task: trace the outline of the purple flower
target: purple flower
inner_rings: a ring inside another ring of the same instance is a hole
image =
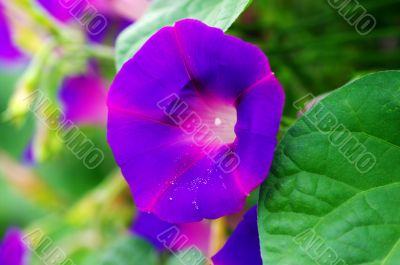
[[[68,8],[63,7],[59,1],[49,0],[38,0],[42,7],[50,14],[59,21],[63,23],[68,23],[74,20],[79,21],[82,19],[82,26],[86,26],[84,24],[90,23],[90,20],[84,19],[85,16],[84,13],[87,8],[91,13],[95,8],[98,13],[97,6],[97,1],[92,0],[78,1],[72,4]],[[100,32],[94,35],[88,34],[87,36],[91,41],[96,42],[102,42],[109,34],[113,33],[113,39],[118,35],[113,32],[115,24],[117,25],[116,29],[119,30],[120,19],[116,17],[117,18],[112,18],[101,13],[101,14],[107,21],[107,27]]]
[[[61,1],[47,0],[37,0],[46,11],[59,21],[64,23],[69,21],[72,17],[71,13],[70,13],[69,9],[65,8],[61,5]]]
[[[257,223],[257,207],[255,206],[248,211],[241,222],[236,229],[222,249],[212,258],[214,265],[245,265],[249,264],[254,265],[262,265],[262,261],[261,257],[260,246]]]
[[[0,45],[0,59],[10,61],[17,59],[21,57],[21,53],[18,49],[14,44],[12,40],[10,29],[7,20],[4,8],[3,7],[0,2],[0,34],[1,38]]]
[[[145,0],[126,1],[124,0],[86,0],[76,1],[66,8],[62,6],[59,1],[49,0],[37,0],[44,8],[48,12],[59,21],[63,23],[67,23],[73,20],[79,21],[83,24],[87,24],[91,22],[85,18],[84,12],[88,10],[95,15],[99,15],[107,20],[107,25],[105,29],[95,34],[88,34],[87,37],[94,42],[102,42],[108,38],[112,40],[115,40],[118,34],[128,26],[135,20],[137,19],[146,11],[149,1]]]
[[[9,229],[0,245],[0,265],[23,265],[27,264],[27,257],[28,251],[22,239],[22,233],[17,229],[13,228]]]
[[[106,104],[107,84],[98,73],[92,71],[82,75],[69,77],[65,79],[59,93],[59,97],[62,105],[65,118],[70,120],[76,124],[85,125],[89,124],[94,125],[98,124],[101,125],[105,124],[107,115]]]
[[[137,53],[122,68],[115,78],[108,96],[109,119],[108,124],[108,140],[118,164],[130,186],[136,204],[140,210],[154,214],[161,219],[172,223],[191,222],[207,219],[213,219],[242,210],[246,196],[267,177],[273,156],[284,102],[284,93],[278,81],[270,69],[267,59],[260,49],[237,38],[226,35],[219,29],[210,27],[199,21],[188,19],[176,23],[174,27],[165,27],[151,37]]]
[[[25,149],[22,155],[22,161],[26,166],[30,166],[34,165],[36,161],[34,149],[33,143],[33,139],[31,139]]]
[[[136,234],[142,237],[151,243],[154,247],[160,251],[167,250],[177,252],[194,247],[205,254],[206,256],[209,249],[210,234],[211,232],[209,223],[203,222],[180,224],[175,225],[161,220],[151,214],[139,212],[132,227],[132,231]]]

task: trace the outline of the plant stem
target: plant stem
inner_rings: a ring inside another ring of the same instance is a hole
[[[226,232],[227,222],[226,217],[224,217],[211,221],[211,235],[209,251],[210,256],[214,255],[222,248],[225,243],[227,239]]]

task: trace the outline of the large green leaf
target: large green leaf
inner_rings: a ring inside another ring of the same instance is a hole
[[[370,265],[400,265],[400,71],[389,71],[372,74],[351,82],[328,96],[304,115],[287,133],[278,147],[269,179],[262,186],[259,204],[259,228],[264,265],[300,265],[316,264],[353,265],[357,264]]]
[[[124,63],[131,58],[150,36],[160,29],[165,26],[174,24],[177,21],[186,18],[192,18],[200,20],[211,26],[218,27],[226,31],[242,12],[251,0],[154,0],[150,9],[145,16],[124,31],[118,38],[116,46],[116,53],[117,69],[121,68]]]

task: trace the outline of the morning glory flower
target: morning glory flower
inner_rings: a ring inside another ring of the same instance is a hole
[[[94,42],[102,42],[107,39],[115,40],[118,34],[134,21],[143,15],[149,4],[149,0],[137,0],[133,1],[115,0],[95,0],[79,1],[75,3],[68,4],[66,9],[61,2],[52,0],[38,0],[41,6],[49,13],[60,22],[64,23],[77,22],[81,20],[85,11],[89,10],[93,16],[101,16],[107,23],[106,28],[100,32],[96,32],[96,34],[87,34],[88,39]],[[86,18],[82,20],[81,24],[90,23],[90,20],[85,20]]]
[[[235,37],[226,35],[219,29],[210,27],[197,20],[185,19],[170,27],[165,27],[152,36],[134,56],[122,68],[115,78],[108,96],[108,140],[118,164],[131,189],[136,205],[141,211],[152,213],[161,219],[172,223],[193,222],[205,219],[214,219],[240,211],[243,207],[246,196],[267,177],[272,160],[284,102],[284,93],[277,79],[271,71],[267,58],[260,49]]]
[[[180,224],[172,224],[161,220],[154,215],[141,212],[139,212],[132,227],[132,232],[143,238],[151,243],[157,250],[162,251],[166,250],[174,252],[177,252],[193,248],[201,252],[205,255],[207,255],[209,248],[211,228],[209,223],[203,222]]]
[[[147,0],[136,0],[132,1],[122,0],[89,0],[69,3],[66,1],[61,2],[52,0],[38,0],[39,3],[50,13],[57,19],[62,22],[66,22],[75,17],[79,17],[86,10],[91,9],[89,8],[95,9],[99,13],[111,19],[118,18],[122,18],[128,20],[133,21],[141,17],[148,7],[151,1]]]
[[[57,20],[62,23],[65,24],[73,22],[78,22],[84,15],[84,10],[88,9],[96,15],[100,15],[104,19],[106,20],[106,27],[102,30],[93,35],[88,32],[87,37],[92,41],[98,43],[103,42],[110,34],[114,39],[118,33],[123,30],[123,29],[132,22],[126,19],[116,16],[112,11],[105,10],[109,12],[104,12],[103,5],[103,1],[93,0],[77,2],[77,4],[71,4],[70,7],[66,8],[58,1],[48,0],[37,0],[43,8]],[[90,23],[90,20],[85,20],[85,23]],[[101,10],[98,10],[100,6]],[[83,22],[81,22],[84,28]]]
[[[0,244],[0,265],[23,265],[27,264],[27,258],[28,250],[24,244],[22,237],[22,233],[17,229],[13,228],[8,230],[3,240]]]
[[[257,221],[257,206],[253,206],[245,215],[241,223],[237,227],[222,249],[212,258],[214,265],[242,265],[246,264],[257,265],[262,265],[262,261],[260,249],[260,245],[258,232]]]
[[[90,68],[87,73],[80,75],[68,77],[64,80],[59,93],[59,97],[62,107],[63,113],[65,116],[65,120],[71,120],[74,124],[83,125],[102,125],[106,124],[107,111],[106,106],[106,98],[108,87],[107,83],[96,70]]]

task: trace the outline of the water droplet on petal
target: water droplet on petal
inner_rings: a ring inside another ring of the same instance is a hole
[[[197,211],[198,209],[199,211],[199,207],[196,201],[193,201],[192,203]]]

